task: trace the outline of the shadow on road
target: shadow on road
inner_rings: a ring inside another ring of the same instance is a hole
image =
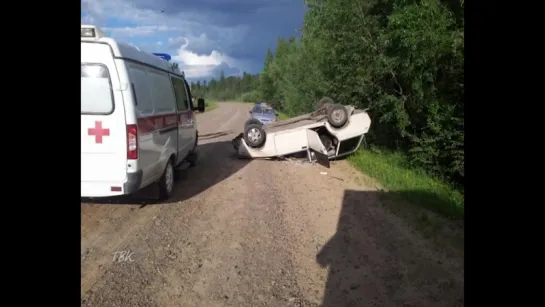
[[[463,281],[463,255],[446,260],[436,252],[416,233],[409,232],[402,222],[391,214],[385,214],[381,200],[386,192],[345,190],[344,196],[336,233],[323,247],[316,256],[316,261],[323,267],[328,267],[328,276],[324,292],[323,307],[349,306],[412,306],[416,307],[435,306],[464,306]]]
[[[157,199],[158,191],[156,185],[151,185],[132,195],[126,196],[91,199],[82,199],[82,203],[109,204],[130,204],[143,206],[164,203],[177,203],[197,195],[224,180],[228,178],[248,164],[252,160],[238,159],[230,141],[222,141],[198,145],[199,159],[196,166],[177,172],[177,179],[175,183],[173,195],[166,202],[159,202]]]

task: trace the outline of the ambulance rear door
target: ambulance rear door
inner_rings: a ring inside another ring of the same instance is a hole
[[[81,181],[88,183],[121,183],[125,181],[127,176],[127,135],[129,128],[126,124],[123,100],[120,84],[111,49],[109,45],[103,43],[81,42]]]

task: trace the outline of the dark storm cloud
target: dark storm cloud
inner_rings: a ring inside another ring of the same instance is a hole
[[[160,0],[156,1],[142,0],[134,0],[130,2],[139,8],[148,9],[162,12],[167,15],[188,14],[194,14],[203,16],[203,18],[210,17],[214,17],[213,24],[220,26],[230,26],[238,23],[244,20],[246,16],[250,16],[254,14],[258,14],[264,11],[273,10],[291,7],[303,7],[303,0],[276,0],[272,1],[266,0]]]
[[[191,16],[191,19],[210,27],[238,27],[247,29],[243,42],[235,43],[230,43],[229,38],[219,36],[216,32],[211,31],[206,34],[209,40],[217,42],[216,46],[191,43],[187,49],[202,54],[210,53],[214,49],[225,53],[234,58],[243,59],[255,59],[263,61],[267,48],[274,48],[279,36],[286,37],[298,35],[296,29],[301,27],[305,8],[302,0],[277,0],[273,1],[263,0],[162,0],[155,1],[142,0],[135,0],[130,2],[138,8],[161,12],[170,17],[175,17]],[[197,36],[203,33],[193,33]]]

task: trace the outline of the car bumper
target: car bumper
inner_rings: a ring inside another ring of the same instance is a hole
[[[81,197],[107,197],[125,195],[131,194],[139,190],[141,186],[142,180],[142,169],[134,173],[127,173],[127,177],[125,181],[119,182],[99,182],[81,181]]]
[[[276,122],[276,120],[260,119],[258,118],[256,119],[260,121],[262,125],[268,125]]]

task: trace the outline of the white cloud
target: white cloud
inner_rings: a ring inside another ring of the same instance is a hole
[[[200,66],[217,65],[221,64],[225,60],[229,58],[227,57],[217,51],[213,51],[208,55],[199,55],[190,51],[180,49],[178,55],[173,58],[183,62],[187,65],[194,66]]]
[[[203,78],[212,75],[216,67],[221,65],[224,63],[230,66],[235,66],[237,61],[226,55],[214,50],[209,54],[200,55],[189,50],[187,48],[191,42],[186,38],[184,38],[185,42],[177,51],[177,55],[173,56],[172,60],[174,61],[183,63],[182,68],[188,78]]]
[[[182,45],[188,44],[193,51],[197,52],[208,49],[212,49],[212,46],[220,44],[216,41],[209,39],[206,33],[202,33],[198,36],[190,35],[176,37],[172,38],[172,37],[168,39],[167,43],[169,47],[178,48]]]

